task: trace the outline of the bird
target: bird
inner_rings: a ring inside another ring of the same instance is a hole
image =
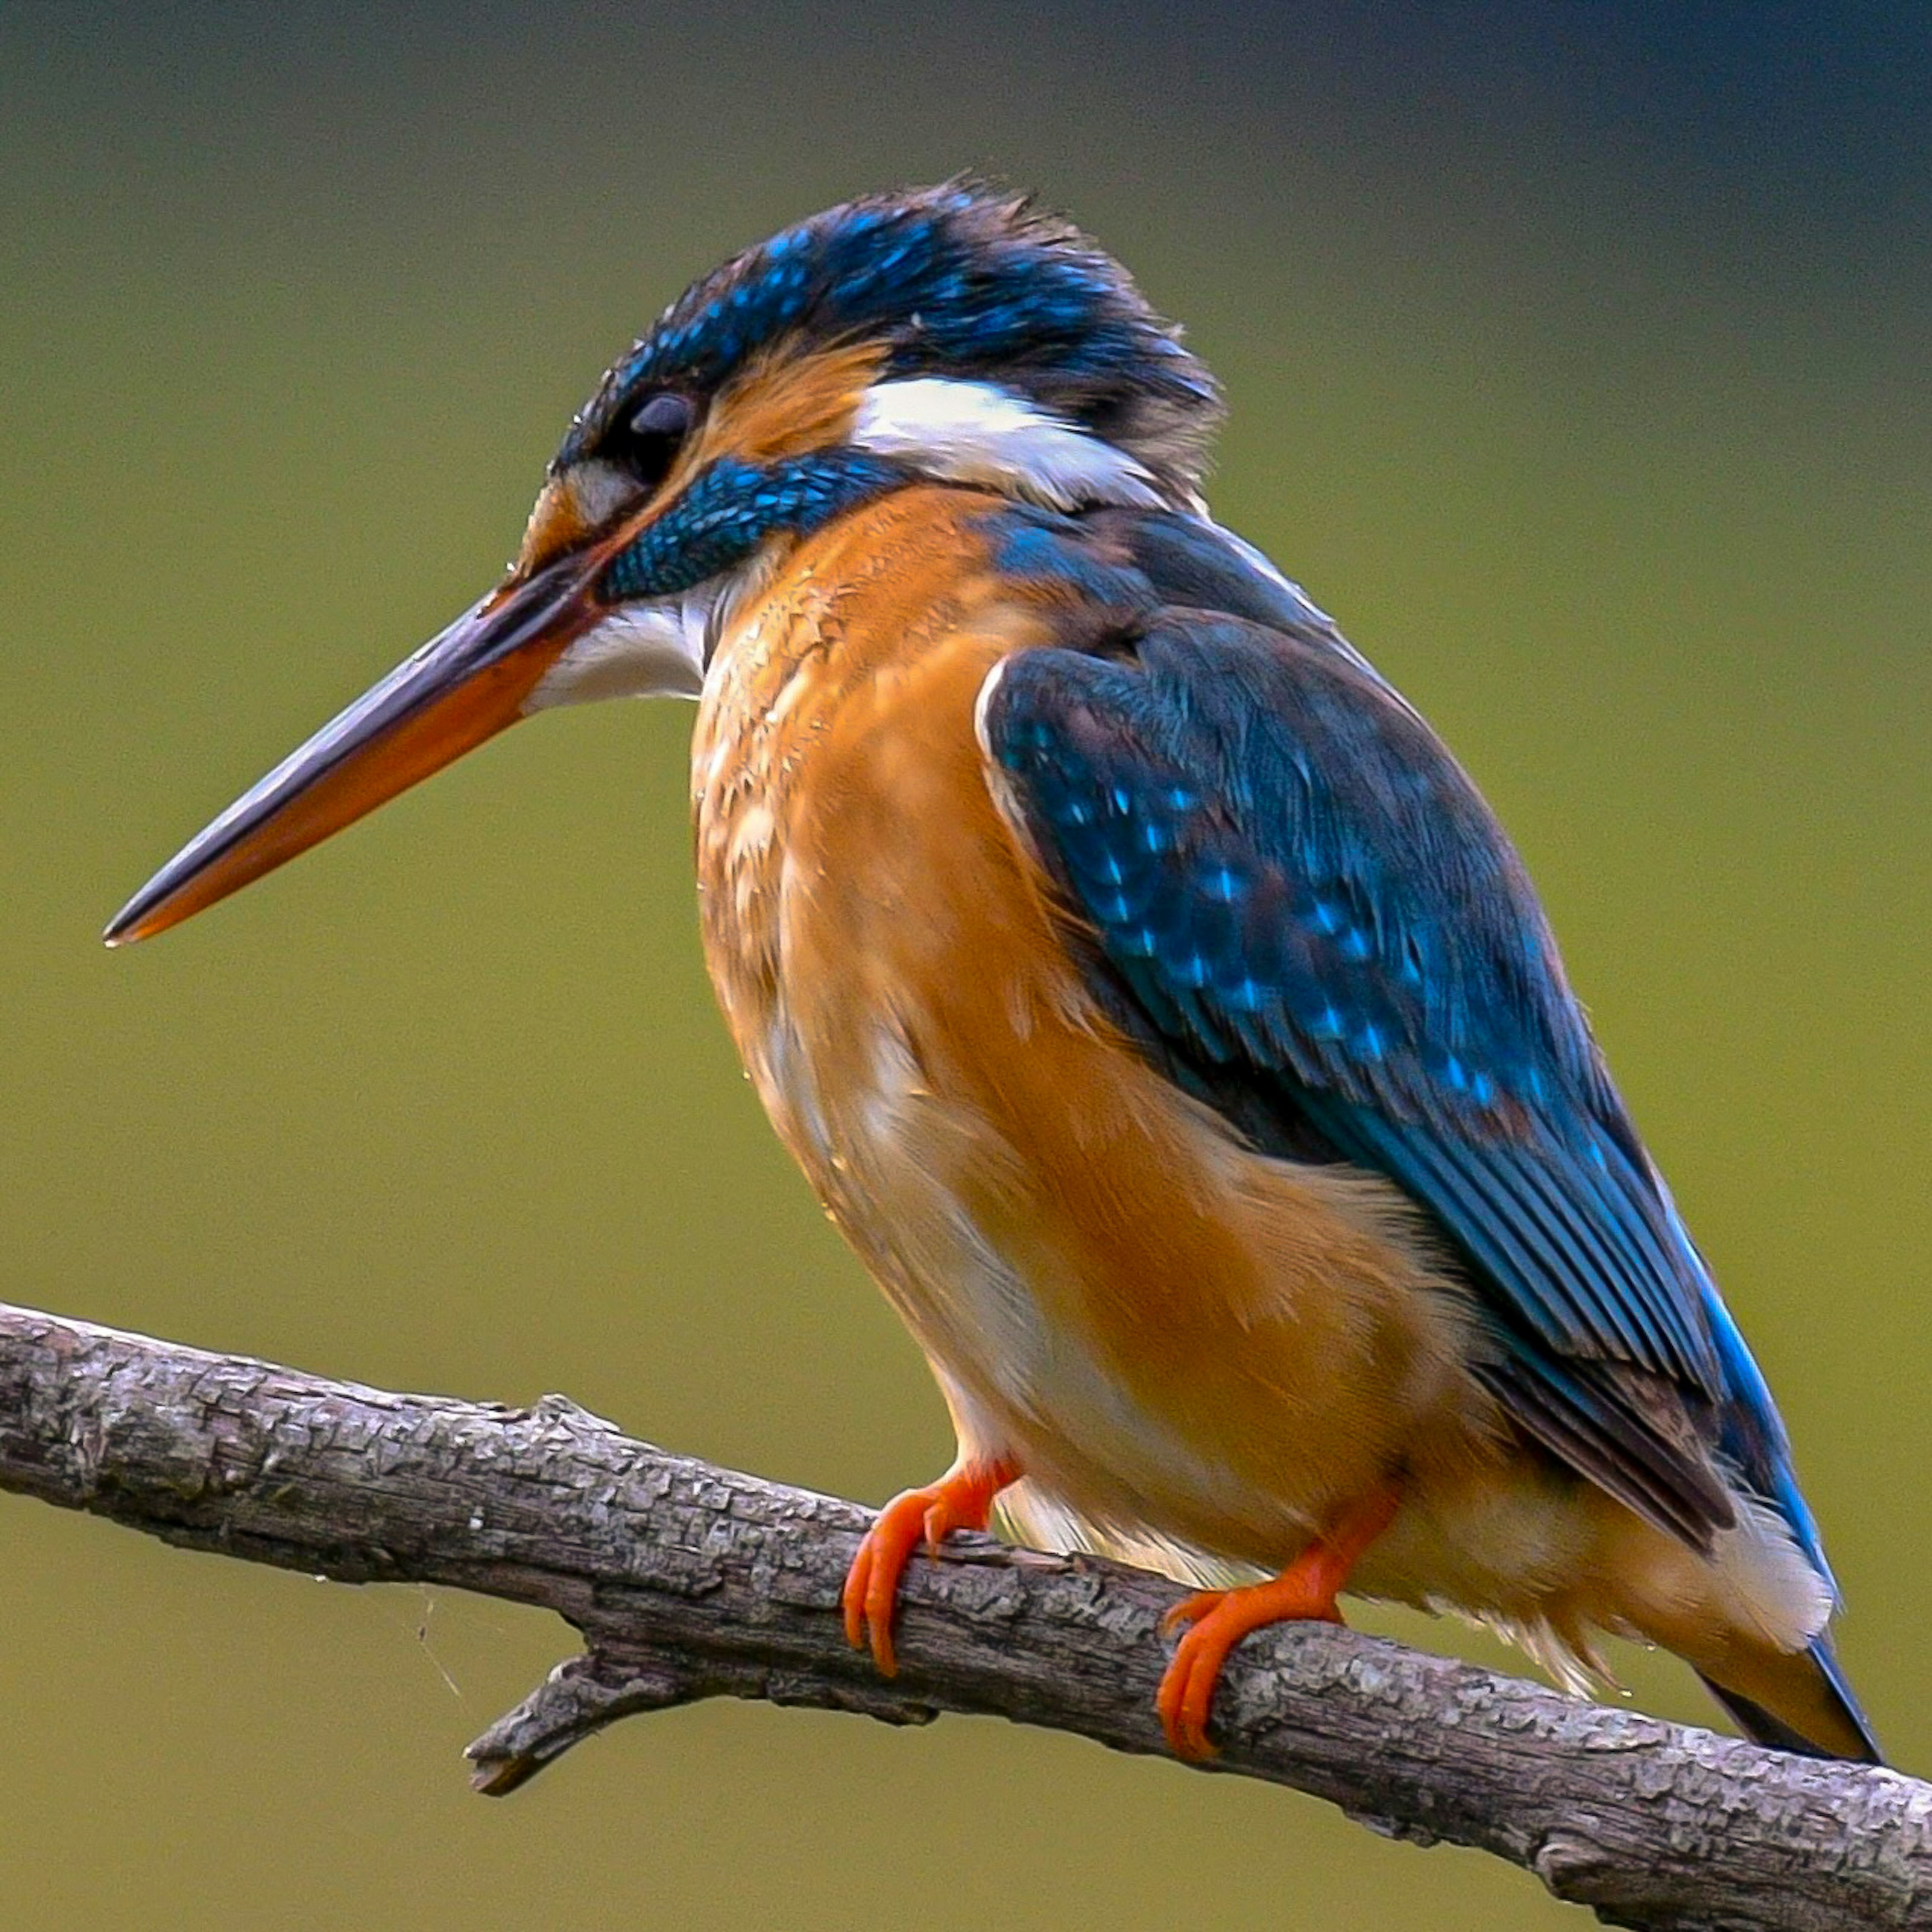
[[[1266,1624],[1340,1618],[1341,1593],[1460,1613],[1509,1634],[1574,1688],[1604,1684],[1604,1634],[1641,1639],[1686,1660],[1749,1738],[1789,1751],[1876,1763],[1880,1750],[1832,1646],[1838,1592],[1772,1396],[1611,1078],[1522,861],[1474,784],[1420,716],[1264,554],[1215,521],[1202,491],[1222,395],[1207,367],[1096,242],[1028,196],[968,176],[849,200],[745,250],[690,286],[605,373],[550,460],[516,558],[496,586],[211,822],[113,920],[110,945],[158,934],[298,854],[524,717],[623,695],[695,700],[691,788],[702,946],[726,1024],[778,1136],[928,1361],[958,1444],[950,1469],[889,1502],[862,1538],[842,1599],[847,1636],[894,1672],[896,1598],[907,1565],[962,1529],[1143,1559],[1198,1586],[1169,1612],[1156,1713],[1177,1756],[1214,1753],[1214,1692],[1234,1646]]]

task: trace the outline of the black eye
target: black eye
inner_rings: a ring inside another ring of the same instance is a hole
[[[648,488],[662,482],[694,419],[695,410],[689,398],[668,391],[650,397],[606,438],[606,453]]]

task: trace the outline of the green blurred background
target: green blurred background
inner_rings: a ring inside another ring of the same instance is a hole
[[[1888,7],[1127,8],[929,10],[673,7],[233,10],[13,4],[0,17],[4,928],[8,1100],[0,1126],[8,1298],[375,1383],[521,1400],[554,1388],[677,1448],[869,1499],[942,1466],[947,1431],[915,1352],[820,1219],[740,1079],[699,968],[688,879],[682,707],[614,706],[539,722],[165,942],[110,957],[95,932],[150,868],[311,728],[492,580],[564,422],[607,359],[696,271],[783,222],[858,189],[980,165],[1044,190],[1121,253],[1227,380],[1232,403],[1216,507],[1307,585],[1458,747],[1526,850],[1622,1082],[1780,1394],[1849,1597],[1844,1654],[1899,1762],[1932,1769],[1932,1680],[1914,1585],[1928,1558],[1927,1066],[1928,73],[1926,14]],[[0,1924],[55,1927],[1170,1924],[1499,1928],[1581,1922],[1474,1855],[1383,1844],[1308,1800],[986,1723],[898,1734],[854,1720],[718,1704],[626,1725],[506,1804],[466,1796],[459,1748],[569,1647],[554,1622],[453,1594],[322,1586],[0,1498]],[[1629,1678],[1646,1706],[1701,1720],[1708,1708],[1676,1666],[1633,1654]],[[1450,1627],[1381,1616],[1378,1626],[1471,1648]]]

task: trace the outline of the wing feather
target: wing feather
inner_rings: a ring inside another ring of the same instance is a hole
[[[1207,1089],[1232,1081],[1345,1159],[1388,1175],[1431,1211],[1480,1291],[1499,1342],[1492,1382],[1526,1426],[1578,1469],[1671,1532],[1700,1545],[1733,1519],[1730,1500],[1700,1437],[1736,1390],[1709,1314],[1715,1296],[1610,1084],[1521,866],[1472,784],[1412,710],[1288,593],[1264,584],[1240,616],[1168,605],[1140,611],[1105,650],[1034,649],[1006,662],[982,710],[995,782],[1080,919],[1136,1025]]]

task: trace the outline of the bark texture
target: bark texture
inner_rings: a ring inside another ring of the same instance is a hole
[[[429,1582],[550,1608],[580,1632],[585,1647],[469,1748],[478,1790],[504,1793],[616,1718],[719,1694],[849,1710],[897,1724],[973,1712],[1056,1727],[1126,1752],[1161,1751],[1153,1696],[1166,1652],[1156,1626],[1176,1586],[1116,1564],[1010,1550],[986,1538],[959,1538],[908,1571],[898,1634],[899,1676],[888,1682],[843,1641],[838,1589],[868,1511],[657,1450],[556,1396],[526,1409],[374,1390],[16,1309],[0,1308],[0,1487],[104,1516],[177,1544],[349,1582]],[[1558,1898],[1594,1907],[1606,1923],[1661,1932],[1840,1932],[1840,1928],[1932,1927],[1932,1786],[1889,1772],[1804,1761],[1614,1709],[1324,1624],[1267,1631],[1243,1644],[1217,1697],[1218,1772],[1266,1778],[1324,1798],[1384,1834],[1475,1846],[1534,1872]]]

